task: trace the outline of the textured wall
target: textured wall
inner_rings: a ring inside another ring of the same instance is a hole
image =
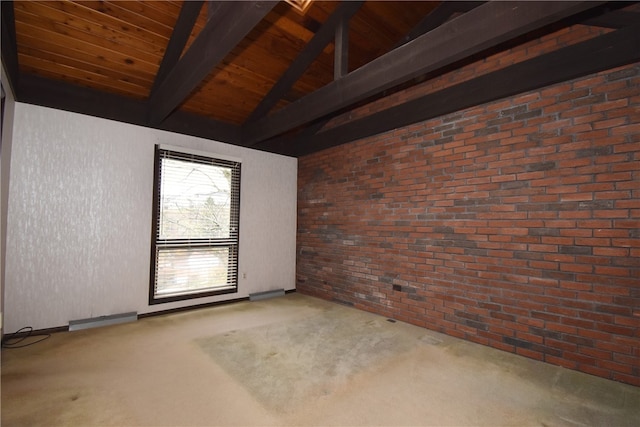
[[[448,115],[300,158],[299,166],[297,288],[301,292],[326,298],[511,352],[640,386],[640,63]]]
[[[6,281],[6,332],[28,325],[38,328],[63,326],[72,320],[133,311],[142,313],[247,296],[251,293],[276,288],[294,289],[295,267],[296,159],[259,152],[205,140],[71,113],[18,103],[16,108],[8,219]],[[240,278],[238,293],[148,307],[154,143],[181,146],[214,154],[231,156],[242,159],[240,256],[239,271],[248,275],[246,279]]]

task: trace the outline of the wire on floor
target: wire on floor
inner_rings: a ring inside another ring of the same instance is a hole
[[[33,334],[33,328],[30,326],[26,326],[13,333],[6,335],[2,340],[2,348],[9,349],[21,348],[36,344],[43,341],[47,339],[52,335],[48,334]],[[24,342],[30,338],[36,339],[33,341]]]

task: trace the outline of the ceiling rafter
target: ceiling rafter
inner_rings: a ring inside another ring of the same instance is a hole
[[[251,147],[267,139],[354,104],[421,75],[444,67],[489,48],[583,11],[596,7],[603,2],[582,1],[578,2],[489,2],[451,21],[384,55],[326,86],[256,122],[243,126],[243,143]]]
[[[615,10],[587,20],[583,22],[583,24],[608,28],[621,28],[640,23],[640,12],[635,12],[620,10]]]
[[[419,22],[394,48],[394,49],[409,42],[422,35],[438,27],[447,21],[456,13],[462,13],[467,12],[481,5],[486,2],[480,1],[445,1],[439,5],[430,13]]]
[[[166,49],[150,93],[154,94],[158,87],[178,62],[181,54],[187,42],[202,8],[203,0],[185,1],[182,6],[181,10]],[[209,10],[213,9],[209,3]]]
[[[465,13],[484,3],[484,1],[457,1],[453,2],[443,2],[432,11],[420,22],[398,43],[392,49],[392,50],[400,46],[441,25],[448,20],[456,13]],[[324,127],[329,121],[340,113],[339,111],[330,114],[311,124],[301,132],[294,137],[298,138],[307,138],[314,135]],[[348,73],[348,70],[341,70],[340,78]],[[333,74],[337,75],[335,70]]]
[[[207,20],[211,19],[224,4],[224,2],[223,1],[215,0],[207,0]]]
[[[245,2],[228,2],[221,5],[210,19],[187,51],[151,96],[149,100],[149,124],[158,125],[182,103],[194,89],[224,58],[262,19],[277,3],[272,1],[249,1]]]
[[[363,1],[343,1],[312,38],[281,77],[274,85],[250,115],[245,123],[250,123],[264,117],[290,89],[297,80],[302,76],[305,71],[322,51],[334,38],[336,26],[345,19],[347,21],[362,7]]]
[[[343,18],[337,26],[335,30],[335,39],[334,62],[334,79],[336,80],[345,76],[348,72],[348,51],[349,45],[348,20]]]
[[[635,62],[640,61],[640,23],[607,34],[524,61],[439,91],[415,99],[404,103],[305,138],[277,138],[260,145],[260,149],[273,150],[295,156],[300,156],[395,129],[468,108],[554,84]]]

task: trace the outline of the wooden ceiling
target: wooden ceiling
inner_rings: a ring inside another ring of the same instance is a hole
[[[516,39],[578,22],[599,19],[615,30],[637,28],[640,14],[628,10],[630,3],[598,2],[507,3],[415,1],[313,1],[304,14],[285,2],[241,1],[46,1],[2,1],[2,59],[18,101],[45,105],[291,155],[309,152],[292,148],[305,143],[299,138],[317,133],[330,118],[353,107],[411,84],[427,73],[432,73]],[[625,54],[625,64],[638,59],[632,54]]]

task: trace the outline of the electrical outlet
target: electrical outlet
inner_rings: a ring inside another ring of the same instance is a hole
[[[245,279],[247,278],[247,273],[246,272],[242,274],[242,278]]]

